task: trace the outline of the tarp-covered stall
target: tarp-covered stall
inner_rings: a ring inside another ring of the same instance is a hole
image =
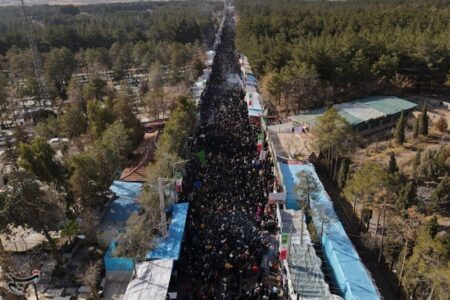
[[[181,244],[183,239],[185,226],[188,210],[188,203],[181,203],[177,204],[173,204],[171,210],[172,208],[172,214],[167,236],[157,241],[157,246],[145,256],[147,260],[160,259],[170,259],[177,260],[180,255]]]
[[[133,271],[134,266],[134,262],[132,258],[121,257],[117,257],[113,256],[117,246],[116,242],[112,241],[104,257],[104,261],[106,276],[110,281],[127,281],[131,278]]]
[[[260,119],[264,114],[264,112],[260,99],[260,94],[256,92],[246,92],[245,99],[247,106],[249,119],[251,123],[259,125]]]
[[[121,181],[115,180],[110,187],[110,189],[117,197],[110,205],[102,221],[99,226],[100,238],[101,242],[106,245],[110,244],[112,240],[116,238],[120,231],[124,226],[130,215],[140,209],[140,205],[138,199],[142,189],[142,183],[134,182]]]

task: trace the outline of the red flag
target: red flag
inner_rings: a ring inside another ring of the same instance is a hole
[[[282,260],[286,260],[287,258],[288,250],[286,248],[282,248],[281,250],[280,248],[279,259]]]
[[[181,193],[183,191],[182,184],[183,178],[176,178],[175,183],[176,181],[176,191],[177,193]]]

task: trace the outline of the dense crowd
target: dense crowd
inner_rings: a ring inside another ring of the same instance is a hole
[[[189,281],[191,299],[279,299],[279,266],[277,244],[273,234],[276,230],[275,207],[267,203],[269,193],[273,188],[272,162],[268,159],[261,160],[257,146],[257,138],[260,128],[250,125],[242,85],[236,78],[241,76],[238,58],[234,48],[234,24],[232,16],[228,14],[222,34],[222,42],[218,47],[210,79],[200,106],[201,121],[193,148],[194,152],[205,151],[206,163],[196,159],[188,167],[188,173],[191,178],[187,180],[192,193],[189,218],[184,246],[184,253],[179,266],[180,274]]]

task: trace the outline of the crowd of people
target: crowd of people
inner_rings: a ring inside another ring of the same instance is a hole
[[[200,105],[200,124],[193,148],[194,153],[205,151],[205,160],[195,159],[186,167],[188,176],[186,183],[191,194],[190,210],[185,241],[183,245],[183,253],[178,269],[182,277],[189,282],[189,299],[280,299],[280,273],[277,243],[274,234],[277,228],[275,217],[275,206],[268,204],[268,194],[273,190],[274,180],[270,158],[260,160],[257,137],[261,131],[259,127],[250,125],[242,85],[236,78],[241,76],[239,62],[234,46],[234,24],[233,15],[228,13],[222,33],[221,42],[217,50],[210,79]]]

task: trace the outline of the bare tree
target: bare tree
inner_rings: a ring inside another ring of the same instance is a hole
[[[100,275],[100,266],[98,262],[90,262],[83,270],[78,276],[77,278],[79,282],[89,287],[90,289],[92,299],[96,300],[101,298],[99,297],[97,285],[97,280]]]
[[[83,212],[82,217],[82,221],[80,225],[81,233],[82,233],[86,235],[86,239],[88,242],[95,243],[97,242],[96,227],[95,216],[94,212],[90,209],[86,208]]]

